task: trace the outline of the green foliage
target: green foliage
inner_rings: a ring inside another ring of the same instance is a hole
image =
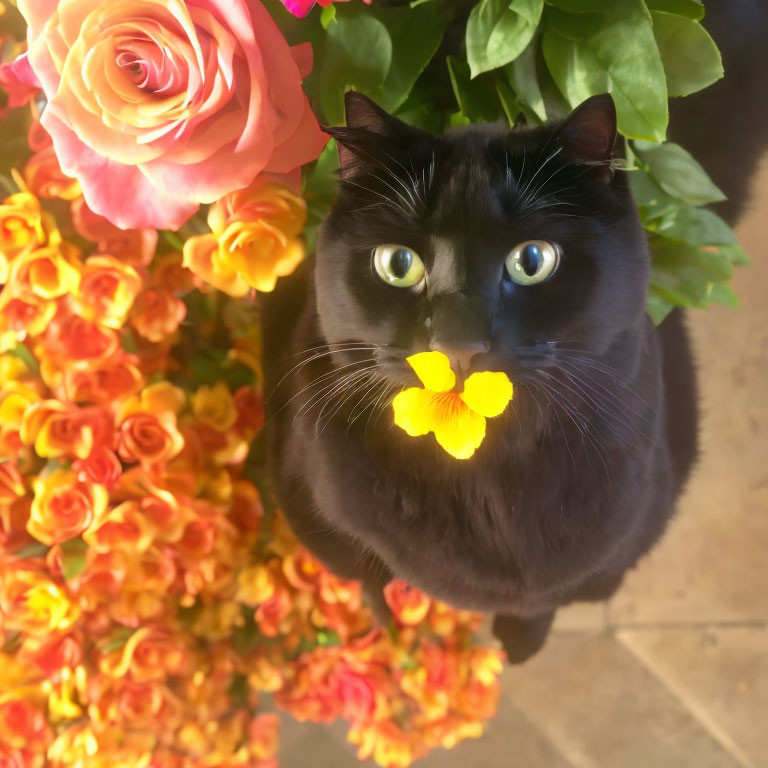
[[[85,570],[86,564],[86,555],[88,547],[82,539],[79,538],[66,541],[61,544],[62,560],[62,569],[65,580],[70,581],[76,578]]]
[[[327,25],[324,52],[320,59],[319,98],[327,119],[332,125],[343,122],[343,99],[345,91],[351,88],[366,94],[389,111],[395,111],[405,102],[417,79],[438,49],[448,20],[435,3],[426,3],[414,8],[373,7],[362,9],[351,7],[338,8],[335,14],[324,16],[323,23]]]
[[[615,0],[610,10],[601,14],[574,16],[555,11],[551,13],[543,36],[543,51],[548,66],[557,85],[573,108],[592,95],[608,92],[612,94],[616,105],[619,128],[626,136],[660,141],[664,139],[668,120],[668,111],[664,69],[654,36],[651,17],[642,0]]]
[[[725,199],[698,163],[680,146],[666,142],[669,97],[687,96],[715,83],[723,74],[721,56],[702,24],[706,8],[700,0],[419,0],[399,7],[354,4],[332,5],[289,27],[291,41],[312,40],[316,55],[316,70],[306,86],[330,125],[344,122],[343,94],[353,87],[408,122],[437,133],[450,126],[505,119],[512,126],[523,116],[530,125],[560,119],[590,96],[610,92],[616,104],[619,130],[627,138],[627,170],[653,256],[652,278],[648,296],[648,313],[658,323],[674,306],[702,307],[713,301],[734,306],[738,301],[728,285],[734,267],[748,262],[729,226],[705,206]],[[309,246],[314,247],[317,229],[334,196],[337,159],[332,141],[304,180],[309,212],[307,232]],[[440,50],[445,35],[447,48]]]
[[[466,36],[467,56],[472,76],[501,67],[513,61],[527,46],[535,32],[543,10],[543,0],[485,0],[481,0],[471,11],[467,25]]]
[[[660,11],[652,11],[653,31],[666,75],[667,90],[670,96],[685,96],[703,89],[720,79],[724,72],[721,57],[715,43],[703,27],[695,21],[687,17]]]

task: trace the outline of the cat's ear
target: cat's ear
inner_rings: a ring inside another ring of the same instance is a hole
[[[363,94],[353,91],[348,91],[345,96],[346,126],[334,127],[323,126],[323,130],[336,139],[339,158],[340,171],[342,178],[347,178],[386,162],[385,158],[396,155],[398,146],[402,146],[413,140],[420,133],[388,113]]]
[[[617,122],[615,106],[611,94],[603,94],[589,98],[574,110],[557,128],[557,135],[566,156],[575,161],[594,166],[591,176],[607,183],[614,177],[610,163],[614,156],[617,134]]]
[[[362,129],[377,134],[385,136],[398,133],[403,124],[380,107],[373,101],[362,93],[350,90],[345,95],[345,114],[347,127],[355,129]]]

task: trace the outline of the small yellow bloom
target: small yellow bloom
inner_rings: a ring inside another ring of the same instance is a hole
[[[72,602],[62,588],[47,578],[44,573],[33,569],[8,570],[0,575],[0,613],[4,615],[5,628],[35,635],[44,635],[57,631],[63,631],[71,627],[77,620],[80,614],[78,606]]]
[[[207,218],[212,234],[190,238],[184,245],[184,266],[215,287],[233,296],[243,296],[252,288],[265,292],[272,291],[278,278],[292,273],[304,257],[304,243],[299,237],[306,220],[306,203],[282,184],[258,180],[248,188],[226,196],[212,206]]]
[[[231,428],[236,421],[237,415],[232,395],[227,385],[222,381],[218,381],[213,387],[203,386],[192,395],[192,409],[196,418],[218,431],[225,432]]]
[[[513,398],[513,386],[506,374],[499,372],[482,372],[473,374],[465,381],[462,393],[453,392],[456,380],[447,356],[440,352],[432,351],[410,356],[407,360],[425,387],[409,388],[399,393],[393,400],[394,422],[411,436],[420,436],[433,432],[437,441],[446,452],[458,459],[469,459],[484,440],[486,430],[486,419],[499,416]]]
[[[33,195],[27,192],[21,192],[5,199],[0,206],[0,283],[6,283],[8,275],[8,268],[11,261],[21,254],[32,250],[44,244],[46,240],[46,235],[42,211],[39,200]]]
[[[42,299],[52,299],[74,293],[77,289],[80,282],[80,276],[77,249],[63,244],[58,247],[41,248],[22,255],[15,259],[11,267],[8,280],[8,288],[20,296],[32,295]]]
[[[0,387],[8,383],[17,381],[23,375],[27,373],[27,366],[21,358],[13,354],[2,354],[0,357]]]
[[[77,300],[81,315],[88,320],[96,321],[108,327],[118,329],[123,325],[135,299],[142,287],[142,279],[133,267],[110,255],[97,255],[91,257],[85,262],[77,296]]]

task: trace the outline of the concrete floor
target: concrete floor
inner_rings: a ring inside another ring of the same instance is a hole
[[[663,541],[627,580],[623,589],[609,605],[579,605],[561,612],[548,646],[526,666],[506,669],[499,714],[482,740],[463,744],[451,752],[435,753],[419,765],[429,768],[768,768],[768,396],[768,259],[764,257],[768,240],[768,156],[757,177],[752,207],[737,229],[754,265],[740,270],[733,283],[744,304],[737,310],[717,306],[688,316],[698,356],[703,414],[702,457],[675,519]],[[357,764],[343,740],[343,730],[285,723],[281,768],[347,768]]]

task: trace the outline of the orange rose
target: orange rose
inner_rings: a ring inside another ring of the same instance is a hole
[[[85,542],[96,551],[105,553],[122,548],[129,552],[144,552],[151,544],[154,537],[152,527],[142,513],[141,505],[135,501],[129,501],[121,504],[108,512],[83,535]]]
[[[57,307],[54,301],[42,300],[34,296],[22,298],[14,296],[10,291],[2,291],[0,295],[0,352],[5,352],[14,348],[16,344],[22,342],[28,337],[36,337],[45,331],[56,314]]]
[[[404,581],[397,579],[390,582],[384,589],[384,594],[387,604],[392,611],[396,620],[400,623],[406,625],[418,625],[425,619],[430,607],[430,598],[420,590],[409,585]]]
[[[73,468],[78,474],[79,479],[84,482],[96,483],[110,489],[116,484],[122,472],[121,463],[113,451],[101,444],[93,447],[90,453],[84,458],[74,462]]]
[[[105,361],[102,366],[90,366],[86,369],[67,367],[63,373],[63,390],[67,399],[77,402],[111,403],[124,400],[138,393],[144,386],[144,379],[134,357],[125,353],[119,352]]]
[[[9,505],[19,498],[25,495],[26,491],[24,480],[21,474],[15,464],[9,461],[0,463],[0,513],[3,507]]]
[[[248,732],[249,742],[249,748],[253,757],[260,761],[275,758],[278,751],[280,742],[279,738],[280,720],[277,714],[263,714],[257,716],[251,721]]]
[[[41,357],[41,371],[43,378],[49,385],[62,379],[64,371],[71,367],[97,367],[112,357],[120,348],[120,337],[116,331],[85,319],[76,315],[66,316],[62,319],[50,324],[44,340],[44,353]]]
[[[61,246],[41,248],[17,257],[12,264],[8,279],[8,288],[21,297],[35,296],[41,299],[53,299],[73,293],[79,284],[80,277],[77,248]]]
[[[140,412],[128,414],[121,424],[118,442],[118,454],[127,463],[139,462],[146,466],[168,461],[182,450],[185,441],[177,429],[175,416],[170,412],[155,414]]]
[[[73,226],[80,236],[97,244],[98,253],[108,254],[124,264],[136,267],[149,265],[153,260],[158,240],[158,232],[154,229],[120,229],[105,218],[96,214],[88,207],[83,198],[72,201],[71,210]]]
[[[39,541],[49,545],[66,541],[82,534],[91,524],[105,513],[109,499],[107,490],[101,485],[78,482],[75,472],[68,470],[55,470],[46,477],[39,477],[33,485],[35,495],[32,504],[26,530]]]
[[[83,459],[89,456],[95,443],[102,443],[110,440],[112,433],[111,417],[100,408],[82,408],[55,400],[46,400],[32,405],[25,412],[22,420],[20,434],[22,441],[26,444],[35,446],[35,451],[40,457],[53,458],[64,456],[72,456]]]
[[[24,167],[24,175],[27,185],[31,192],[39,197],[53,199],[57,198],[68,201],[78,198],[82,193],[79,182],[61,171],[53,146],[48,146],[32,156]]]
[[[152,342],[159,342],[175,333],[186,315],[186,307],[184,303],[170,292],[163,289],[149,289],[140,294],[134,303],[131,312],[131,324],[140,335]]]
[[[96,321],[105,326],[117,329],[121,328],[135,299],[142,286],[142,280],[134,269],[112,256],[91,256],[84,265],[77,293],[77,298],[80,314],[88,320]]]
[[[43,752],[52,738],[52,731],[41,708],[28,699],[12,697],[6,701],[0,703],[0,744],[7,745],[13,748],[24,749],[34,748]]]
[[[213,234],[190,238],[184,246],[184,263],[190,270],[215,287],[233,296],[245,296],[251,287],[261,291],[273,291],[278,277],[291,274],[304,257],[304,244],[298,237],[302,230],[306,219],[306,205],[303,199],[281,184],[260,179],[249,188],[227,196],[211,207],[207,220]]]

